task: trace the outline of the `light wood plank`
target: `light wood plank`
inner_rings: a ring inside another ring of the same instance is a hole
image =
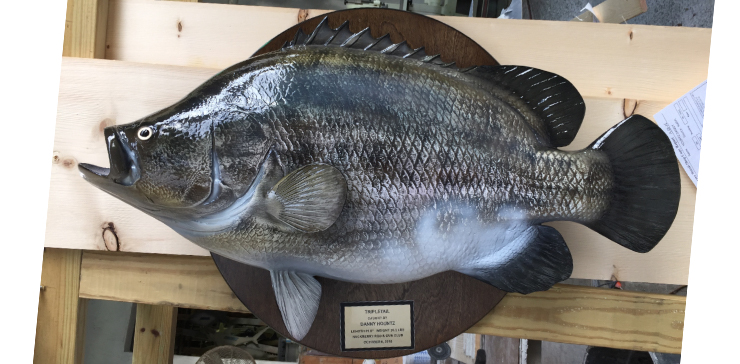
[[[596,18],[602,23],[621,23],[648,11],[646,0],[607,0],[592,8],[594,12],[585,11],[570,21],[583,22],[594,22],[594,13],[596,14]]]
[[[45,246],[95,250],[104,250],[119,246],[121,251],[175,254],[206,255],[206,251],[184,239],[160,222],[95,188],[80,178],[76,163],[84,162],[107,166],[108,160],[102,128],[109,125],[131,122],[178,100],[218,70],[211,69],[139,64],[119,61],[63,59],[54,152],[51,157],[52,171]],[[650,253],[640,254],[629,251],[581,225],[570,223],[553,223],[563,235],[573,254],[575,263],[573,278],[610,279],[613,275],[625,281],[683,284],[687,282],[696,189],[682,170],[682,197],[677,218],[663,241]],[[575,150],[585,147],[625,116],[624,100],[588,97],[586,119],[573,144],[566,149]],[[637,103],[635,111],[649,117],[668,103],[642,100]],[[111,223],[118,243],[112,243]]]
[[[705,80],[707,76],[711,29],[698,28],[540,21],[513,21],[502,19],[455,17],[435,17],[471,37],[503,64],[520,64],[548,70],[567,78],[586,96],[671,102]],[[222,69],[246,59],[269,40],[298,21],[299,9],[185,3],[139,0],[111,0],[111,13],[108,35],[108,59]],[[308,17],[314,17],[327,11],[310,10]]]
[[[665,295],[565,285],[557,285],[548,291],[532,293],[528,295],[508,294],[492,312],[468,331],[482,334],[587,345],[670,353],[680,353],[683,335],[686,297],[671,295]]]
[[[51,249],[47,248],[44,252],[43,260],[35,345],[33,362],[41,364],[56,364],[81,363],[83,354],[84,327],[86,300],[79,299],[79,283],[81,260],[81,250]]]
[[[79,297],[161,305],[175,305],[180,307],[239,312],[248,312],[245,306],[237,299],[224,280],[210,257],[177,256],[173,255],[117,253],[85,251],[80,282]]]
[[[160,305],[137,304],[132,364],[173,364],[174,352],[175,331],[177,312],[177,307]]]
[[[108,6],[109,0],[67,0],[67,16],[65,25],[65,29],[63,51],[63,56],[90,58],[105,58],[105,45],[108,14]]]
[[[145,0],[123,1],[112,0],[110,4],[110,15],[106,57],[110,59],[149,63],[204,67],[221,69],[245,59],[279,33],[303,20],[328,12],[330,10],[297,9],[278,7],[235,6],[226,4],[189,3]],[[136,39],[140,36],[153,37],[152,42],[142,42]],[[212,44],[207,47],[203,40]],[[212,38],[206,41],[203,36]]]
[[[663,352],[680,352],[685,305],[685,297],[631,292],[564,285],[556,285],[553,289],[528,295],[508,294],[492,312],[468,332],[480,334],[622,348]],[[242,312],[249,312],[233,295],[209,257],[177,256],[86,251],[83,255],[80,288],[80,297],[154,304],[176,304],[183,307]]]

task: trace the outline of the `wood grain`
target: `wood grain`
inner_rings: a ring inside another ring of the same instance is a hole
[[[685,302],[685,297],[632,292],[565,285],[556,285],[552,290],[526,295],[509,294],[502,299],[498,306],[468,332],[480,334],[641,350],[649,347],[658,352],[680,352]],[[81,268],[80,297],[161,305],[170,302],[182,307],[241,312],[249,312],[234,296],[210,257],[182,256],[170,256],[158,254],[137,254],[118,252],[85,251],[83,255]],[[273,297],[270,290],[257,295]]]
[[[32,362],[40,364],[58,364],[81,363],[83,358],[84,327],[86,300],[79,300],[79,281],[81,265],[81,251],[64,249],[48,249],[44,250],[38,313],[37,319],[35,348]]]
[[[541,21],[514,21],[502,19],[455,17],[432,17],[460,31],[480,45],[502,64],[518,64],[540,68],[567,77],[584,96],[672,102],[705,80],[707,76],[711,29],[698,28]],[[276,35],[297,23],[300,9],[254,7],[139,0],[111,0],[107,59],[222,69],[246,59]],[[309,10],[308,19],[320,15],[327,11]],[[178,24],[182,24],[182,31],[178,31]]]
[[[64,38],[63,52],[63,56],[89,58],[104,58],[108,15],[108,8],[109,0],[67,0],[67,9]]]
[[[200,257],[151,254],[138,254],[85,251],[83,255],[79,297],[87,298],[142,303],[153,305],[175,305],[180,307],[237,312],[249,312],[237,298],[227,285],[210,257]]]
[[[171,254],[208,255],[207,251],[189,242],[161,223],[90,185],[79,177],[77,162],[108,166],[108,159],[102,128],[108,125],[128,123],[177,101],[218,71],[213,69],[141,64],[117,61],[72,59],[67,57],[62,62],[59,102],[55,135],[54,155],[49,155],[52,169],[45,244],[49,247],[58,247],[93,250],[107,250],[103,233],[113,223],[121,251]],[[638,254],[625,249],[583,226],[572,223],[554,223],[569,245],[575,261],[573,278],[609,279],[614,275],[624,281],[682,284],[687,282],[696,189],[686,174],[681,169],[682,195],[676,220],[663,241],[652,251],[646,254]],[[568,150],[584,148],[609,128],[624,118],[624,99],[586,97],[587,112],[582,127]],[[666,106],[668,102],[640,99],[634,112],[649,117]]]
[[[151,305],[138,303],[136,309],[136,321],[135,325],[132,364],[173,364],[174,352],[175,331],[177,312],[177,307],[162,305]]]
[[[671,353],[680,353],[683,332],[686,298],[672,295],[664,295],[576,286],[558,285],[546,292],[538,292],[527,295],[510,294],[487,316],[468,331],[482,334],[587,345]]]
[[[607,0],[592,8],[594,12],[585,11],[570,21],[593,22],[595,12],[597,20],[603,23],[621,23],[648,11],[646,0]]]

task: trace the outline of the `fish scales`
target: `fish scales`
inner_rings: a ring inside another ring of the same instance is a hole
[[[611,178],[609,169],[597,151],[575,153],[555,150],[541,145],[520,114],[503,100],[492,97],[489,90],[474,86],[456,71],[375,55],[368,57],[358,51],[339,49],[295,49],[284,55],[262,58],[263,63],[236,73],[254,73],[251,78],[270,79],[270,92],[262,92],[247,105],[252,123],[263,125],[263,133],[272,141],[287,173],[301,166],[314,163],[327,163],[339,169],[347,178],[348,192],[343,212],[336,224],[325,231],[308,236],[288,233],[253,223],[218,237],[216,251],[226,254],[235,249],[241,250],[247,263],[270,268],[279,261],[286,265],[304,264],[311,257],[322,265],[308,271],[316,271],[330,265],[342,265],[334,276],[346,277],[344,270],[399,265],[409,272],[388,272],[386,277],[374,283],[387,283],[457,268],[439,263],[445,260],[440,254],[422,254],[427,245],[450,243],[417,241],[415,232],[426,211],[435,211],[438,231],[449,230],[471,218],[481,225],[507,218],[496,213],[505,207],[524,212],[526,218],[540,222],[565,218],[588,220],[601,213],[606,206]],[[225,132],[234,128],[218,124],[216,134],[218,155],[234,154],[227,150],[241,141]],[[235,94],[242,93],[248,84],[237,81],[226,88]],[[249,187],[251,179],[237,181],[241,193]],[[224,118],[223,124],[245,122],[237,116]],[[460,217],[463,208],[473,208],[474,216]],[[471,245],[486,245],[495,252],[495,244],[481,242]],[[448,246],[438,252],[447,255],[455,248]],[[223,177],[232,174],[228,167],[222,171]],[[475,229],[461,232],[474,236]],[[246,161],[231,164],[239,166],[252,162]],[[480,253],[465,250],[461,255]],[[394,257],[388,251],[402,253]]]

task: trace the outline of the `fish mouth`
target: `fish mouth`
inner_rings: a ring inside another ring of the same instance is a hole
[[[78,164],[78,168],[84,178],[98,187],[105,190],[112,184],[124,186],[131,186],[140,178],[141,174],[137,159],[126,143],[127,139],[125,134],[119,131],[114,127],[108,127],[104,131],[109,156],[110,168],[105,168],[90,164],[84,163]]]

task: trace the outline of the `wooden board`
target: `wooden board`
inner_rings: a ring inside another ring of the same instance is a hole
[[[587,345],[670,353],[680,353],[683,333],[686,297],[576,286],[557,285],[547,292],[538,292],[527,295],[510,294],[488,315],[468,331],[482,334]]]
[[[177,307],[162,305],[151,305],[139,303],[136,308],[136,321],[135,325],[132,364],[172,364],[174,355],[175,333],[177,311]]]
[[[468,332],[480,334],[632,349],[674,353],[680,352],[685,308],[685,297],[562,285],[556,285],[552,290],[528,295],[510,294],[504,297],[497,307]],[[84,251],[81,268],[80,297],[161,305],[174,301],[181,307],[243,312],[249,312],[233,295],[210,257],[181,256]],[[256,292],[255,295],[269,296],[264,292]]]
[[[108,6],[109,0],[67,0],[67,9],[65,27],[63,50],[63,56],[67,56],[87,58],[104,58],[108,15]]]
[[[210,257],[200,257],[167,255],[116,253],[85,251],[82,263],[79,297],[87,298],[120,301],[158,305],[175,305],[179,307],[238,312],[249,312],[229,288]]]
[[[79,298],[79,282],[82,252],[78,250],[56,249],[44,249],[39,307],[37,319],[35,347],[33,355],[33,362],[39,364],[55,364],[82,363],[86,304],[86,300]]]
[[[586,96],[671,102],[704,81],[707,77],[711,29],[698,28],[541,21],[514,21],[502,19],[455,17],[433,17],[459,30],[479,44],[502,64],[519,64],[548,70],[567,78]],[[295,24],[308,13],[308,19],[327,11],[280,8],[182,3],[145,0],[111,0],[106,59],[222,69],[246,59],[276,35]]]
[[[207,255],[206,251],[189,242],[161,223],[97,189],[80,178],[76,163],[83,161],[107,167],[108,162],[102,128],[108,125],[128,123],[177,101],[219,70],[211,69],[143,64],[115,61],[71,59],[63,59],[54,150],[50,158],[52,170],[45,245],[49,247],[102,250],[119,247],[121,251],[174,254]],[[682,284],[687,283],[696,188],[682,170],[682,195],[677,218],[663,241],[650,253],[638,254],[621,247],[587,228],[573,223],[554,223],[564,237],[572,252],[575,264],[572,278],[610,279],[613,275],[624,281]],[[574,150],[585,147],[609,128],[625,117],[624,100],[586,96],[587,113],[574,143],[566,149]],[[642,100],[637,103],[635,111],[649,117],[667,105],[664,101]],[[109,243],[115,236],[116,243]],[[104,234],[109,242],[106,246]]]

